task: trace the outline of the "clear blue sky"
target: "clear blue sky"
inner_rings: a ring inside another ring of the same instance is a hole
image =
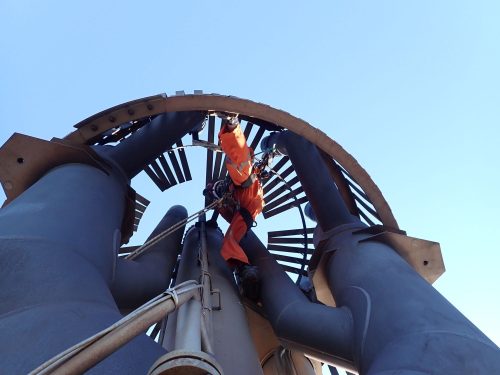
[[[447,270],[434,286],[499,345],[500,341],[500,247],[498,238],[500,175],[498,150],[500,139],[500,3],[496,1],[325,1],[321,2],[275,1],[147,1],[45,1],[1,0],[0,5],[0,144],[16,131],[46,139],[67,134],[73,124],[105,108],[129,100],[159,93],[198,89],[256,100],[286,110],[320,128],[355,156],[381,188],[401,226],[409,235],[440,242]],[[154,224],[168,206],[171,202],[163,195],[163,204],[152,205],[145,221]],[[140,193],[152,198],[160,195],[139,189]],[[147,233],[140,233],[135,241],[142,240]]]

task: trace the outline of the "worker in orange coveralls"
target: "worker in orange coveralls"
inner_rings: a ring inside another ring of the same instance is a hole
[[[253,225],[257,216],[261,213],[264,206],[263,191],[258,175],[260,171],[253,164],[254,152],[247,144],[237,117],[225,117],[218,136],[222,150],[226,155],[226,167],[232,183],[228,184],[225,180],[216,181],[212,188],[212,195],[216,198],[220,198],[225,191],[230,191],[235,204],[219,208],[219,212],[230,224],[223,241],[221,254],[235,272],[245,295],[253,299],[258,298],[259,278],[257,267],[249,265],[249,260],[239,244],[240,240]]]

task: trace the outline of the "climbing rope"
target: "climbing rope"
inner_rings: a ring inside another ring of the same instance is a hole
[[[213,202],[201,210],[197,212],[178,222],[160,233],[126,256],[125,255],[124,259],[134,259],[142,254],[160,241],[181,228],[186,224],[196,219],[205,213],[223,203],[224,197]]]

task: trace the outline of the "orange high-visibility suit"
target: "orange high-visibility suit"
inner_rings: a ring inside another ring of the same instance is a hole
[[[225,210],[220,210],[221,214],[230,224],[224,238],[221,253],[224,259],[230,263],[234,260],[249,264],[248,258],[238,243],[246,233],[250,224],[249,222],[250,216],[252,221],[261,213],[264,206],[263,191],[262,186],[258,178],[249,179],[253,171],[253,150],[247,145],[245,137],[239,124],[232,130],[226,125],[222,127],[218,135],[221,147],[226,155],[226,167],[230,177],[235,186],[233,193],[233,198],[240,204],[240,211],[236,210],[231,211]],[[241,187],[242,184],[249,187]]]

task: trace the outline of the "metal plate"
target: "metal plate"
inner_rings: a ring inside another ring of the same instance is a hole
[[[21,194],[47,172],[53,168],[66,163],[79,163],[91,165],[99,168],[103,170],[105,165],[98,158],[89,146],[72,144],[64,140],[54,139],[51,142],[18,133],[14,133],[0,149],[0,181],[7,197],[4,206]]]

